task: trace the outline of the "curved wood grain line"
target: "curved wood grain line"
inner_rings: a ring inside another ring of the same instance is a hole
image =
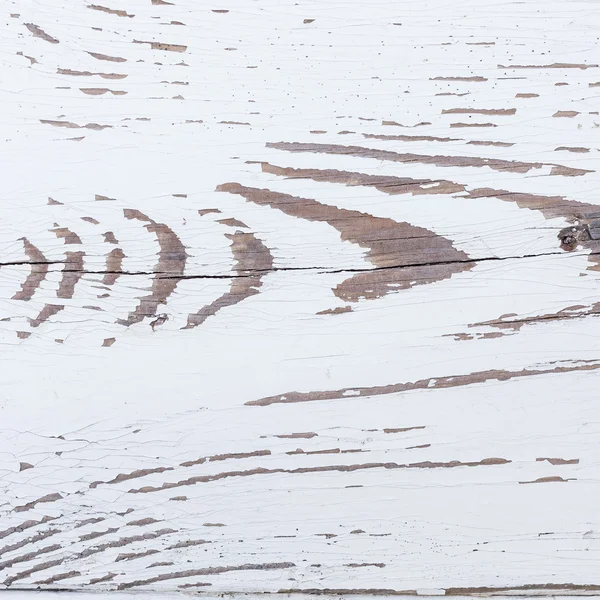
[[[133,479],[147,476],[151,474],[160,473],[167,471],[174,470],[174,467],[156,467],[158,468],[139,469],[129,473],[123,473],[119,474],[114,478],[108,481],[99,481],[93,482],[88,486],[92,489],[102,484],[114,484]]]
[[[442,114],[473,114],[484,115],[507,116],[513,116],[516,112],[516,108],[502,109],[494,109],[472,108],[452,108],[448,109],[442,109]]]
[[[129,561],[139,559],[137,558],[142,558],[159,553],[160,551],[156,549],[149,549],[149,550],[137,552],[125,553],[120,553],[113,562]]]
[[[59,493],[52,493],[44,496],[35,500],[29,502],[23,505],[16,506],[13,510],[16,512],[24,512],[30,510],[34,508],[39,504],[44,503],[52,503],[60,500],[64,497]]]
[[[63,564],[67,560],[70,562],[103,552],[108,549],[117,548],[137,542],[156,539],[168,534],[177,533],[175,529],[163,529],[161,530],[139,535],[122,538],[96,546],[88,548],[80,552],[68,555],[61,558],[37,565],[23,572],[14,575],[4,580],[3,585],[10,586],[15,581],[27,578],[32,574],[38,572]],[[62,545],[55,545],[54,547],[50,547],[46,552],[63,549]],[[34,559],[41,551],[30,553]]]
[[[420,135],[406,135],[400,134],[396,135],[388,134],[375,134],[363,133],[362,136],[367,139],[373,139],[393,141],[407,141],[411,142],[432,141],[440,142],[465,141],[463,138],[455,138]]]
[[[149,493],[186,486],[195,485],[199,483],[209,483],[231,478],[246,477],[261,475],[286,474],[307,474],[325,472],[351,472],[363,470],[380,469],[392,470],[401,469],[422,469],[468,467],[502,465],[512,463],[508,459],[493,457],[483,459],[479,461],[469,461],[465,462],[453,460],[454,461],[440,462],[424,461],[416,463],[375,462],[362,464],[317,466],[313,467],[300,467],[292,469],[278,468],[269,469],[260,467],[244,471],[236,471],[224,472],[212,475],[196,476],[176,482],[167,482],[159,486],[147,486],[137,489],[132,489],[127,492],[134,494],[143,493]]]
[[[86,526],[86,525],[95,524],[105,521],[107,519],[104,517],[94,517],[86,519],[85,519],[81,521],[77,522],[73,528],[75,529]]]
[[[535,65],[506,65],[498,64],[498,69],[540,69],[544,70],[549,69],[576,69],[585,70],[591,68],[598,68],[600,65],[596,64],[574,63],[551,63],[553,64]]]
[[[230,291],[220,297],[209,305],[205,306],[197,312],[188,314],[187,325],[182,329],[189,329],[201,325],[208,317],[213,316],[221,309],[232,306],[258,293],[261,286],[263,276],[273,268],[273,257],[268,248],[252,233],[237,231],[233,234],[225,234],[225,236],[232,241],[231,247],[235,263],[233,269],[237,276],[232,279]]]
[[[113,527],[103,531],[95,531],[79,536],[79,540],[80,542],[93,540],[106,535],[109,535],[118,531],[118,527]]]
[[[58,574],[44,580],[34,582],[34,585],[50,585],[63,580],[70,578],[76,577],[81,575],[81,572],[77,571],[71,571],[59,574]]]
[[[120,57],[116,57],[94,52],[88,51],[87,52],[88,54],[94,58],[98,60],[113,62],[127,62],[127,59]]]
[[[29,301],[35,293],[47,276],[49,268],[48,261],[42,252],[24,236],[21,240],[23,241],[25,252],[31,263],[31,270],[25,281],[21,286],[21,291],[17,292],[11,299],[18,300]]]
[[[223,454],[201,457],[193,460],[180,463],[179,466],[186,468],[209,462],[218,462],[232,459],[236,460],[256,457],[271,456],[271,450],[258,450],[250,452],[242,452]],[[121,473],[111,480],[105,481],[97,481],[93,482],[88,486],[91,490],[101,485],[108,484],[116,484],[133,479],[146,477],[148,475],[156,474],[175,470],[175,467],[160,467],[156,468],[141,469],[128,473]]]
[[[118,574],[110,572],[107,575],[95,578],[90,579],[87,585],[92,585],[100,583],[102,583],[110,581],[115,578]]]
[[[515,145],[514,143],[503,142],[501,141],[479,140],[471,140],[466,143],[472,145],[488,146],[505,147],[511,147]]]
[[[292,152],[344,155],[403,163],[415,163],[432,165],[442,167],[487,167],[496,171],[503,171],[523,174],[535,169],[540,169],[544,167],[553,167],[550,175],[579,176],[593,171],[582,169],[577,169],[553,163],[526,162],[487,158],[462,156],[424,155],[409,153],[397,153],[392,151],[366,148],[359,146],[346,146],[334,144],[326,144],[287,142],[269,142],[265,145],[270,148]]]
[[[74,289],[76,285],[83,275],[83,262],[84,252],[66,252],[66,260],[57,292],[57,297],[64,299],[69,299],[73,297]],[[46,304],[34,319],[29,318],[31,327],[37,328],[53,316],[64,309],[64,305],[52,304]]]
[[[167,43],[161,42],[149,41],[137,40],[135,39],[131,41],[135,44],[145,44],[150,46],[152,50],[168,51],[182,53],[186,52],[187,48],[186,45]]]
[[[600,584],[574,584],[570,583],[558,584],[553,583],[547,584],[540,584],[536,583],[510,587],[467,587],[441,588],[444,592],[443,596],[481,597],[504,596],[524,596],[520,592],[533,592],[524,597],[542,597],[550,595],[542,592],[556,592],[551,596],[572,596],[579,592],[590,596],[589,592],[600,592]],[[418,597],[421,593],[417,590],[406,589],[402,590],[385,588],[291,588],[278,590],[278,594],[293,595],[291,594],[332,597],[359,596],[371,597],[378,596],[387,597],[410,596]]]
[[[82,76],[84,77],[99,76],[104,79],[123,79],[128,77],[128,74],[110,73],[72,70],[72,69],[57,68],[57,74],[67,75],[72,76]]]
[[[0,549],[0,557],[7,553],[21,548],[30,544],[34,544],[47,538],[62,532],[62,530],[56,529],[49,529],[33,536],[21,540],[12,544],[9,544],[1,548]]]
[[[9,587],[16,581],[28,578],[33,574],[38,572],[58,566],[63,563],[63,559],[55,559],[47,562],[36,565],[25,571],[18,573],[13,576],[7,578],[3,581],[3,585]]]
[[[185,247],[171,228],[164,224],[157,223],[146,215],[135,209],[123,209],[124,215],[127,219],[137,220],[148,223],[145,226],[148,231],[154,233],[159,245],[158,261],[154,269],[155,275],[152,281],[151,293],[139,299],[139,304],[135,311],[129,314],[128,319],[119,319],[117,323],[127,326],[141,322],[147,316],[155,316],[159,304],[166,304],[169,297],[175,290],[185,270],[187,255]]]
[[[178,588],[181,589],[185,589],[203,587],[208,587],[212,586],[212,583],[204,582],[194,582],[196,583],[191,583],[179,585]]]
[[[495,319],[473,323],[468,325],[469,328],[485,327],[491,327],[499,330],[516,332],[520,331],[522,327],[547,322],[551,322],[578,319],[588,317],[597,317],[600,313],[600,301],[590,305],[578,305],[564,308],[554,313],[548,313],[531,317],[520,317],[515,313],[505,314]],[[455,335],[464,335],[469,336],[469,334],[464,333]]]
[[[287,569],[295,567],[295,563],[287,562],[279,563],[248,564],[233,566],[213,567],[209,567],[159,575],[148,579],[121,583],[116,589],[123,590],[159,582],[172,579],[185,578],[197,576],[216,575],[223,573],[234,571],[263,570],[274,570]]]
[[[0,571],[13,566],[16,564],[24,562],[28,562],[35,559],[40,555],[49,553],[58,550],[62,549],[62,544],[54,544],[49,546],[18,556],[0,563]]]
[[[594,212],[600,214],[600,204],[596,205],[590,204],[568,199],[563,196],[551,196],[539,194],[516,192],[503,189],[487,188],[476,188],[468,191],[468,197],[476,199],[483,198],[496,198],[503,201],[516,203],[519,208],[525,208],[539,211],[547,219],[561,217],[572,223],[577,220],[583,219],[587,213]]]
[[[219,462],[227,460],[235,460],[258,457],[269,456],[271,455],[271,451],[267,449],[263,450],[258,450],[250,452],[244,452],[228,453],[199,458],[192,461],[185,461],[178,466],[189,467],[208,462]]]
[[[358,172],[344,171],[332,169],[309,169],[282,167],[263,162],[261,166],[263,172],[269,173],[291,179],[310,179],[317,182],[323,182],[341,184],[351,187],[357,186],[366,187],[373,187],[379,191],[391,195],[405,194],[420,195],[451,194],[466,191],[465,185],[445,180],[418,179],[381,175],[370,175]]]
[[[193,546],[208,544],[213,543],[207,540],[201,539],[187,539],[184,541],[178,542],[172,545],[167,547],[166,550],[178,549],[183,548],[187,548]]]
[[[95,123],[88,123],[85,125],[81,125],[71,122],[54,120],[40,119],[40,122],[55,127],[71,129],[78,128],[83,128],[98,131],[105,129],[111,129],[114,127],[111,125],[103,125]]]
[[[382,269],[361,272],[344,281],[333,290],[335,295],[344,300],[355,302],[363,298],[373,299],[401,289],[445,279],[456,273],[470,269],[473,265],[465,253],[454,248],[449,240],[426,229],[385,218],[375,217],[369,214],[323,204],[312,199],[302,198],[265,189],[251,188],[235,183],[218,185],[217,190],[242,196],[249,202],[278,209],[287,215],[310,221],[325,222],[340,232],[342,240],[352,242],[368,250],[367,258],[376,267]]]
[[[89,557],[89,556],[103,552],[108,549],[119,548],[137,542],[141,542],[149,540],[153,540],[163,536],[177,533],[176,529],[168,528],[163,529],[147,533],[121,538],[96,546],[88,548],[76,554],[68,556],[70,560]]]
[[[59,40],[50,35],[37,25],[33,23],[25,23],[26,28],[31,32],[33,36],[44,40],[50,43],[54,44],[58,44]]]
[[[463,375],[433,377],[413,382],[398,383],[378,386],[344,388],[337,390],[305,392],[290,392],[280,395],[267,397],[245,403],[246,406],[268,406],[274,404],[299,403],[304,402],[338,400],[351,400],[359,397],[384,395],[421,389],[433,389],[458,387],[495,380],[500,381],[505,381],[515,378],[581,371],[591,371],[600,369],[600,361],[576,361],[574,365],[558,366],[539,370],[525,369],[519,371],[493,370],[481,371]]]
[[[512,595],[516,592],[529,591],[553,591],[558,592],[562,591],[571,592],[600,592],[600,584],[584,584],[562,583],[549,583],[545,584],[537,583],[523,585],[500,587],[454,587],[445,589],[445,596],[486,595],[492,595],[496,594],[505,596]]]
[[[438,76],[428,79],[431,81],[451,81],[472,82],[487,82],[488,79],[482,76]]]
[[[0,539],[7,537],[16,533],[20,533],[28,529],[36,527],[47,523],[51,521],[57,520],[58,517],[52,517],[48,515],[44,515],[39,521],[33,520],[28,520],[16,526],[10,527],[4,530],[0,531]]]

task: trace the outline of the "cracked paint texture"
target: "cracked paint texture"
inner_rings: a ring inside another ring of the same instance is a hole
[[[600,6],[590,0],[425,2],[244,0],[208,5],[190,0],[137,0],[97,4],[8,0],[0,46],[2,191],[0,205],[0,588],[21,594],[31,590],[161,592],[353,596],[424,595],[597,595],[600,591],[600,527],[598,467],[600,356],[600,114]]]

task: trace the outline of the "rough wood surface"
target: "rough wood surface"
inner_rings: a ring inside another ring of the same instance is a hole
[[[0,400],[0,585],[12,589],[389,594],[594,594],[600,592],[600,403],[600,114],[600,5],[595,0],[488,1],[234,0],[209,4],[192,0],[112,0],[100,3],[6,0],[0,44],[2,163],[0,250],[1,395]]]

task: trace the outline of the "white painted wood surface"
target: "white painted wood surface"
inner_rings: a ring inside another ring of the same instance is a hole
[[[105,2],[5,0],[0,45],[1,98],[0,293],[0,582],[4,588],[229,593],[289,592],[351,594],[592,594],[600,591],[600,346],[600,241],[600,2],[587,0],[422,2],[303,0],[109,0]]]

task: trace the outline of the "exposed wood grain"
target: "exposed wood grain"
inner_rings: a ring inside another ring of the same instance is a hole
[[[3,107],[0,221],[0,587],[26,600],[34,590],[107,593],[187,594],[306,597],[600,595],[599,431],[600,223],[599,5],[591,0],[423,2],[281,0],[80,2],[10,1],[0,42]]]

